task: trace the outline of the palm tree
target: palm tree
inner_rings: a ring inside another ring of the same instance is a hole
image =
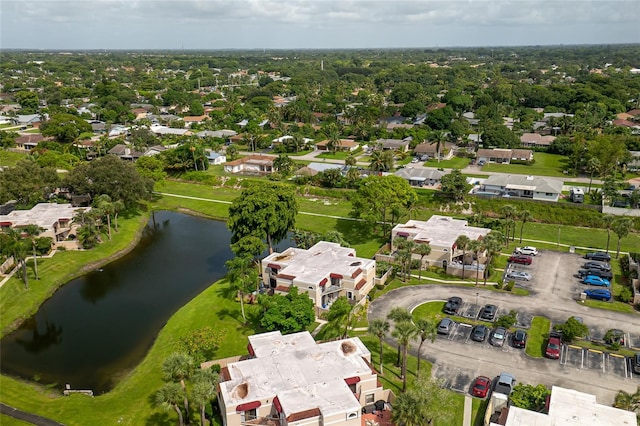
[[[154,400],[155,405],[167,409],[174,409],[178,416],[178,426],[184,426],[183,416],[179,406],[178,405],[179,401],[185,396],[181,386],[176,383],[166,383],[155,393]]]
[[[471,240],[468,245],[468,250],[474,253],[474,254],[476,261],[476,280],[475,285],[478,286],[479,276],[479,255],[484,249],[483,243],[479,240]]]
[[[513,218],[516,217],[516,208],[511,205],[505,205],[501,208],[501,212],[505,219],[505,232],[506,240],[505,245],[506,243],[508,246],[511,227],[509,226],[513,223]]]
[[[462,278],[465,279],[465,263],[466,251],[468,248],[470,241],[470,239],[465,235],[461,235],[456,239],[455,243],[458,250],[462,250],[463,254],[462,259]]]
[[[620,250],[620,243],[621,239],[627,237],[633,227],[633,223],[630,217],[618,217],[613,221],[611,226],[613,230],[616,234],[618,238],[617,245],[616,258],[620,257],[619,256]]]
[[[353,154],[349,154],[345,159],[345,165],[348,166],[355,166],[357,162],[356,158]]]
[[[520,244],[522,244],[523,229],[526,222],[533,220],[533,216],[529,210],[523,210],[519,212],[519,217],[521,221],[520,238]]]
[[[172,382],[178,384],[181,388],[187,424],[189,420],[189,406],[186,391],[186,380],[194,373],[195,366],[193,358],[188,354],[180,352],[173,352],[164,362],[162,368],[163,377],[166,382]]]
[[[216,388],[219,381],[219,377],[217,373],[211,369],[198,369],[194,375],[194,380],[191,392],[192,401],[197,404],[198,404],[200,413],[200,422],[202,426],[206,424],[205,410],[206,405],[216,397]]]
[[[37,225],[28,225],[20,229],[27,235],[27,236],[31,244],[33,252],[34,269],[35,279],[39,280],[37,260],[36,243],[36,238],[39,234],[45,230]]]
[[[640,387],[638,387],[635,393],[631,394],[621,389],[615,396],[613,407],[621,409],[636,412],[640,407]]]
[[[500,251],[502,247],[502,236],[499,231],[491,231],[483,240],[483,245],[487,253],[487,260],[484,273],[484,284],[486,287],[488,275],[490,268],[492,262],[494,258]]]
[[[380,357],[379,370],[381,375],[384,375],[383,368],[383,343],[384,339],[390,328],[390,325],[388,321],[384,319],[375,319],[370,322],[368,329],[368,333],[378,338],[380,345]]]
[[[613,220],[614,222],[615,217],[610,215],[604,215],[601,220],[604,228],[607,230],[607,236],[606,253],[610,252],[609,251],[610,237],[610,233],[612,226]]]
[[[590,178],[589,182],[588,193],[592,192],[591,191],[591,187],[594,174],[599,173],[601,168],[601,163],[599,159],[595,157],[593,157],[588,160],[587,165],[587,170],[590,174]]]
[[[229,280],[232,287],[236,292],[240,300],[243,322],[246,322],[246,317],[244,307],[244,298],[245,292],[250,291],[257,282],[258,276],[255,266],[251,258],[247,256],[245,257],[236,257],[226,262],[225,266],[227,267]]]
[[[396,258],[399,262],[401,266],[403,273],[403,278],[406,283],[406,277],[410,275],[410,271],[412,256],[413,252],[417,245],[414,241],[403,238],[396,238],[396,245],[398,249],[396,253]]]
[[[115,231],[119,233],[118,224],[118,219],[119,213],[125,209],[125,205],[123,201],[119,200],[114,200],[112,203],[112,210],[114,215]]]
[[[446,143],[447,138],[444,132],[440,130],[437,130],[432,132],[430,136],[431,142],[432,145],[436,145],[436,155],[438,163],[440,162],[441,152],[442,146],[443,148],[445,141]]]
[[[396,324],[403,322],[412,322],[412,316],[410,312],[405,308],[399,307],[395,307],[387,314],[387,318],[392,320]],[[400,347],[398,347],[397,360],[396,364],[399,366],[400,365],[401,355]]]
[[[10,227],[6,232],[8,242],[5,251],[13,257],[15,262],[22,271],[22,278],[26,289],[29,289],[26,265],[27,248],[20,232]]]
[[[113,212],[113,204],[110,196],[106,194],[100,194],[94,201],[94,205],[95,209],[101,213],[101,216],[106,216],[107,220],[108,234],[109,241],[112,237],[111,230],[111,215]]]
[[[419,279],[420,282],[421,280],[421,272],[423,268],[423,261],[424,257],[429,255],[431,252],[431,246],[427,243],[421,243],[416,245],[415,252],[416,254],[420,255]]]
[[[437,333],[437,323],[434,319],[421,318],[417,320],[415,325],[417,330],[417,334],[420,339],[420,343],[418,349],[418,358],[417,371],[420,372],[421,353],[421,349],[423,344],[427,339],[431,341],[432,344],[435,341]]]
[[[403,392],[406,391],[406,377],[407,357],[408,347],[411,341],[416,335],[418,331],[415,325],[409,321],[404,321],[396,324],[391,336],[397,339],[399,347],[402,353],[401,364],[401,377],[403,380]]]

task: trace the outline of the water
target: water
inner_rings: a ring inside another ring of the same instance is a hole
[[[121,375],[137,365],[144,357],[167,320],[181,307],[226,273],[224,263],[233,256],[229,246],[231,235],[225,223],[172,212],[156,212],[156,228],[150,220],[138,245],[128,255],[84,276],[67,283],[42,305],[36,315],[23,323],[19,329],[2,339],[0,349],[2,373],[63,387],[67,382],[74,389],[90,389],[97,393],[106,392],[114,386]]]

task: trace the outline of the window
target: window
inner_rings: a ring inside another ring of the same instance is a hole
[[[350,291],[348,291],[347,294],[347,298],[350,300],[354,299],[353,298],[353,293]]]
[[[370,393],[365,395],[365,402],[366,404],[370,404],[374,403],[375,398],[375,394],[374,393]]]
[[[243,411],[241,414],[241,422],[246,422],[251,420],[255,420],[257,417],[257,409],[251,409],[249,410]]]

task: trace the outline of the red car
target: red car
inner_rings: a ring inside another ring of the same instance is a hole
[[[545,351],[545,356],[552,359],[559,359],[560,355],[561,341],[558,335],[552,333],[549,338]]]
[[[516,263],[526,265],[531,265],[532,263],[532,257],[527,255],[513,255],[509,257],[508,262],[512,263]]]
[[[473,396],[481,398],[485,398],[488,392],[491,387],[492,380],[485,376],[479,376],[473,381],[472,392]]]

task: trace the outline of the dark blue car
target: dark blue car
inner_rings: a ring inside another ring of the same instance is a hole
[[[584,291],[588,298],[605,301],[607,301],[611,300],[611,292],[607,289],[590,289]]]

